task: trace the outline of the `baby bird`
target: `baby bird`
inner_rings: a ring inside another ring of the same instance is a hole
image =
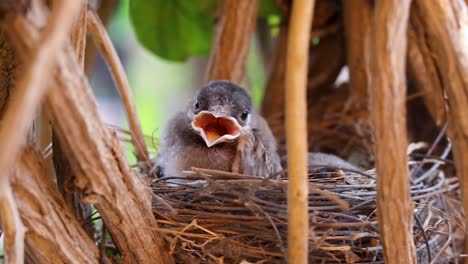
[[[228,81],[214,81],[199,90],[194,99],[190,101],[185,110],[177,113],[171,118],[162,133],[159,155],[156,159],[156,165],[163,176],[179,176],[181,171],[188,170],[192,167],[196,167],[261,176],[269,176],[282,170],[280,159],[277,153],[277,146],[273,135],[265,120],[253,110],[251,98],[246,90]]]

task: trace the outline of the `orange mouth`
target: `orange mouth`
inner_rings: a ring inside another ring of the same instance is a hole
[[[241,128],[236,119],[230,117],[222,116],[218,117],[207,111],[202,111],[194,117],[192,122],[192,126],[196,132],[198,132],[205,141],[208,147],[210,147],[216,144],[237,138],[240,134],[240,130]]]

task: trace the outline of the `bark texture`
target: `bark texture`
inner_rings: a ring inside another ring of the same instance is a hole
[[[373,10],[371,1],[367,0],[343,0],[343,12],[346,41],[347,55],[347,62],[350,74],[350,81],[349,83],[351,96],[357,98],[364,99],[367,97],[370,83],[369,68],[372,31],[372,20]]]
[[[383,247],[385,263],[416,263],[416,259],[412,233],[413,210],[414,206],[410,196],[410,181],[408,169],[407,151],[406,110],[405,106],[406,100],[406,87],[405,68],[407,45],[407,29],[410,5],[411,0],[389,0],[376,2],[373,24],[373,33],[371,54],[372,82],[370,111],[374,128],[375,149],[377,176],[377,187],[378,191],[377,202],[379,225]]]
[[[250,44],[250,40],[255,29],[259,0],[223,0],[221,3],[220,20],[217,25],[214,40],[207,71],[207,80],[229,80],[235,83],[241,83],[244,77],[245,65]]]
[[[428,36],[428,30],[423,21],[428,19],[422,15],[417,3],[412,5],[411,11],[410,24],[408,32],[408,70],[410,79],[412,80],[419,91],[423,93],[424,101],[435,123],[439,126],[443,125],[446,120],[446,110],[444,98],[444,86],[440,69],[437,60],[434,56]]]
[[[79,191],[74,184],[76,177],[66,156],[61,146],[57,137],[56,132],[54,132],[52,137],[53,141],[53,164],[54,166],[58,189],[61,193],[65,202],[73,211],[75,216],[80,223],[83,223],[83,228],[87,231],[88,236],[93,237],[94,231],[93,223],[87,220],[90,218],[92,211],[91,206],[82,202],[81,199],[82,194]]]
[[[8,263],[22,263],[24,259],[24,227],[21,221],[18,209],[11,190],[10,179],[12,164],[15,164],[21,152],[27,141],[27,136],[30,130],[39,106],[47,91],[52,75],[44,75],[42,71],[51,72],[55,70],[56,50],[60,50],[64,45],[70,32],[74,18],[79,10],[80,1],[73,1],[69,0],[55,3],[46,25],[40,35],[39,39],[27,58],[22,62],[25,66],[24,75],[19,80],[4,112],[0,134],[0,144],[2,148],[0,152],[0,171],[4,172],[0,176],[0,214],[2,218],[2,227],[5,232],[5,246]],[[0,13],[6,13],[4,20],[17,16],[16,9],[2,9],[1,7],[15,7],[16,3],[12,1],[5,1],[0,7]],[[4,22],[4,31],[11,31],[11,26]],[[35,0],[32,5],[39,4]]]
[[[90,205],[82,202],[80,193],[74,185],[75,178],[69,162],[61,147],[60,143],[57,138],[56,132],[52,132],[52,144],[53,152],[52,159],[58,187],[64,198],[66,203],[72,208],[78,221],[82,223],[89,236],[93,238],[94,232],[93,223],[87,220],[91,215],[92,210]],[[72,43],[78,60],[82,68],[84,67],[84,63],[86,46],[87,22],[88,0],[83,0],[79,15],[75,22],[71,37]],[[50,127],[49,113],[46,107],[43,112],[47,113],[48,122]]]
[[[0,120],[3,115],[4,108],[8,100],[13,87],[14,87],[17,74],[17,71],[19,67],[18,62],[15,56],[15,52],[6,38],[2,28],[0,26]]]
[[[448,97],[448,134],[453,144],[453,153],[458,174],[461,180],[466,225],[468,222],[468,217],[466,217],[468,210],[468,74],[468,7],[464,0],[443,0],[439,1],[415,1],[416,7],[421,16],[424,17],[423,23],[427,31],[427,37],[432,56],[434,57],[441,76],[441,80]]]
[[[85,76],[74,53],[73,47],[69,44],[64,50],[56,51],[58,55],[58,70],[53,73],[54,81],[51,85],[52,89],[47,98],[46,105],[50,110],[53,125],[56,130],[57,137],[76,177],[74,184],[84,193],[83,201],[94,204],[100,213],[116,245],[123,254],[123,261],[129,263],[173,263],[172,259],[167,251],[162,237],[155,233],[148,231],[145,227],[157,226],[151,208],[151,190],[145,186],[143,179],[130,170],[122,153],[117,136],[110,131],[99,117],[95,100]],[[8,35],[13,41],[22,59],[26,59],[30,55],[38,40],[39,27],[35,21],[18,16],[7,30]],[[38,14],[42,10],[36,10]]]
[[[87,235],[74,216],[71,209],[58,192],[47,173],[45,161],[37,151],[30,149],[25,151],[13,176],[12,185],[16,200],[18,204],[20,215],[27,229],[26,236],[26,245],[28,249],[34,257],[35,261],[39,263],[49,263],[53,260],[54,263],[99,263],[99,252],[93,240]]]
[[[74,28],[72,32],[72,42],[76,52],[78,60],[80,65],[84,65],[86,45],[86,39],[87,27],[86,29],[87,22],[88,0],[82,0],[81,9],[78,18],[74,24]]]
[[[286,84],[286,127],[288,162],[288,193],[287,197],[288,203],[288,262],[300,264],[308,262],[309,217],[308,212],[308,195],[307,154],[308,150],[307,137],[307,76],[310,35],[312,24],[315,0],[296,0],[293,4],[288,38],[287,61]]]

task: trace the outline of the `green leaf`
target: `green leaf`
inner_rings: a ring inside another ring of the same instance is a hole
[[[213,14],[218,2],[217,0],[130,0],[130,16],[137,36],[141,44],[146,48],[158,56],[165,59],[173,61],[183,61],[192,56],[200,56],[209,54],[212,41],[213,23]]]
[[[280,10],[276,2],[276,0],[260,0],[259,12],[259,16],[262,17],[267,17],[271,15],[278,15],[280,14]]]

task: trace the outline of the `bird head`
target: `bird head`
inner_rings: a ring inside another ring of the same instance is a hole
[[[248,129],[251,117],[251,111],[252,105],[251,98],[246,90],[228,81],[215,81],[200,89],[191,103],[188,114],[191,119],[191,125],[195,132],[200,135],[208,147],[210,147],[223,142],[236,140],[240,136],[242,129]]]

